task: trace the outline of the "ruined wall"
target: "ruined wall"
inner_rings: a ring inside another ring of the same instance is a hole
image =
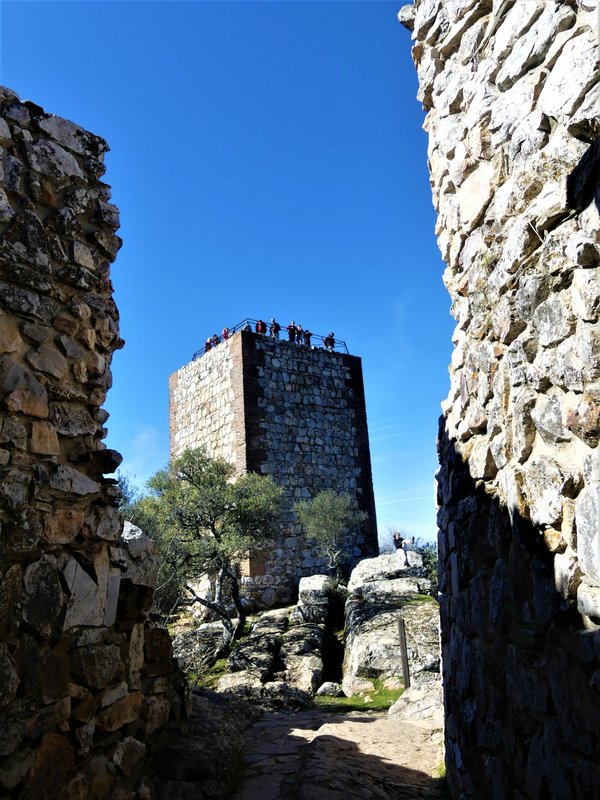
[[[0,89],[0,524],[0,796],[19,800],[150,797],[143,784],[143,759],[149,735],[180,709],[179,680],[171,654],[168,634],[148,621],[157,564],[150,542],[134,529],[121,537],[122,524],[116,507],[119,496],[113,480],[102,477],[116,468],[122,459],[103,444],[107,414],[101,407],[111,383],[110,363],[113,351],[122,346],[108,269],[119,247],[117,208],[109,202],[111,188],[101,181],[106,142],[71,123],[46,113],[33,103],[22,103],[10,90]]]
[[[234,452],[236,468],[271,476],[285,490],[281,534],[262,562],[246,565],[243,584],[246,595],[255,597],[267,605],[292,598],[300,577],[312,574],[325,566],[324,561],[296,523],[292,505],[299,500],[309,498],[326,488],[355,496],[360,507],[370,515],[365,530],[348,538],[347,551],[352,565],[360,558],[377,552],[376,525],[362,372],[360,358],[272,339],[252,333],[240,332],[171,376],[171,449],[174,456],[191,444],[208,446],[209,451],[225,457],[227,452]]]
[[[448,774],[454,798],[588,798],[600,795],[600,464],[598,457],[600,381],[598,165],[599,161],[598,6],[595,0],[564,1],[418,0],[400,12],[400,20],[413,31],[413,50],[429,141],[429,163],[439,245],[447,265],[444,276],[457,322],[450,375],[451,386],[440,427],[438,501],[441,607]]]

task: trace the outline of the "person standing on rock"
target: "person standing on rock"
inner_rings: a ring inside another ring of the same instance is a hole
[[[304,345],[310,348],[311,346],[311,341],[312,333],[309,329],[305,329],[304,332]]]
[[[272,317],[270,325],[270,337],[278,340],[281,327],[277,321]]]
[[[396,553],[401,555],[405,565],[408,565],[408,560],[407,555],[404,548],[404,539],[399,532],[394,532],[393,537],[393,542],[396,549]]]
[[[255,331],[256,329],[256,333],[263,335],[267,333],[267,327],[265,322],[261,319],[259,319],[256,324]]]
[[[335,333],[331,332],[330,333],[324,340],[324,344],[327,350],[331,351],[330,352],[334,350],[335,346],[335,341],[334,334]]]
[[[302,344],[303,338],[303,329],[300,323],[296,327],[295,337],[296,339],[296,343],[301,344]]]
[[[287,326],[288,335],[289,339],[290,342],[294,343],[296,339],[296,326],[294,321],[292,319],[291,324]]]

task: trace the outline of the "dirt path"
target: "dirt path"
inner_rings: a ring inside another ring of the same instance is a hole
[[[317,711],[292,713],[271,713],[247,730],[245,768],[240,787],[230,800],[393,800],[440,800],[444,797],[436,773],[442,760],[442,734],[425,725],[396,721],[374,712],[353,712],[346,714],[329,714]]]

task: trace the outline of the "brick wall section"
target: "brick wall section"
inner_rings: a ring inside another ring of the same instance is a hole
[[[413,31],[413,55],[419,75],[419,97],[427,111],[428,153],[439,245],[447,265],[444,275],[456,321],[449,396],[444,403],[439,438],[440,469],[438,478],[440,586],[447,772],[454,798],[582,799],[600,796],[600,464],[598,451],[600,383],[600,219],[598,214],[599,110],[598,3],[593,0],[480,2],[418,0],[399,15]],[[586,190],[568,207],[567,177],[578,169]]]
[[[106,413],[101,407],[111,383],[110,363],[113,351],[122,345],[108,268],[120,246],[118,209],[110,203],[110,187],[101,181],[106,142],[69,122],[47,114],[33,103],[22,103],[13,92],[0,87],[0,153],[3,178],[0,187],[0,797],[27,799],[92,797],[118,799],[134,799],[143,780],[146,743],[155,729],[181,709],[179,678],[171,654],[168,633],[149,623],[155,555],[148,540],[136,535],[122,537],[115,481],[104,477],[120,464],[120,455],[104,446]]]
[[[315,349],[240,331],[230,340],[177,372],[177,388],[171,399],[172,415],[179,417],[176,427],[192,431],[195,445],[206,444],[211,452],[225,452],[223,443],[231,441],[233,432],[238,446],[238,464],[244,460],[248,470],[273,477],[284,490],[285,499],[281,533],[266,556],[265,564],[258,565],[252,576],[244,579],[244,592],[266,605],[292,597],[300,577],[319,571],[324,565],[313,544],[305,539],[296,522],[292,506],[297,500],[309,498],[326,488],[355,496],[360,508],[368,513],[369,520],[364,530],[350,537],[347,548],[351,563],[377,552],[376,525],[361,361],[357,357]],[[203,415],[203,403],[181,404],[178,399],[194,392],[198,374],[218,383],[200,390],[201,394],[228,396],[235,376],[235,391],[228,407],[224,406],[219,421]],[[209,372],[199,361],[215,359],[231,359],[232,369],[226,373]],[[172,440],[172,455],[182,452],[184,438]],[[185,393],[180,386],[184,379],[187,387]],[[228,353],[219,356],[219,347]],[[240,435],[243,431],[243,456]]]

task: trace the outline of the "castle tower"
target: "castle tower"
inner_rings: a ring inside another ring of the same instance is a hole
[[[352,563],[377,553],[377,535],[361,359],[355,356],[300,345],[241,330],[228,339],[174,373],[170,378],[170,417],[171,455],[174,459],[187,449],[204,446],[211,455],[221,457],[233,464],[238,475],[249,471],[271,476],[285,491],[280,535],[264,558],[243,564],[243,591],[265,605],[290,600],[301,577],[320,571],[325,564],[313,545],[303,537],[292,507],[300,499],[310,499],[325,488],[356,497],[359,508],[369,515],[363,529],[348,545]]]

